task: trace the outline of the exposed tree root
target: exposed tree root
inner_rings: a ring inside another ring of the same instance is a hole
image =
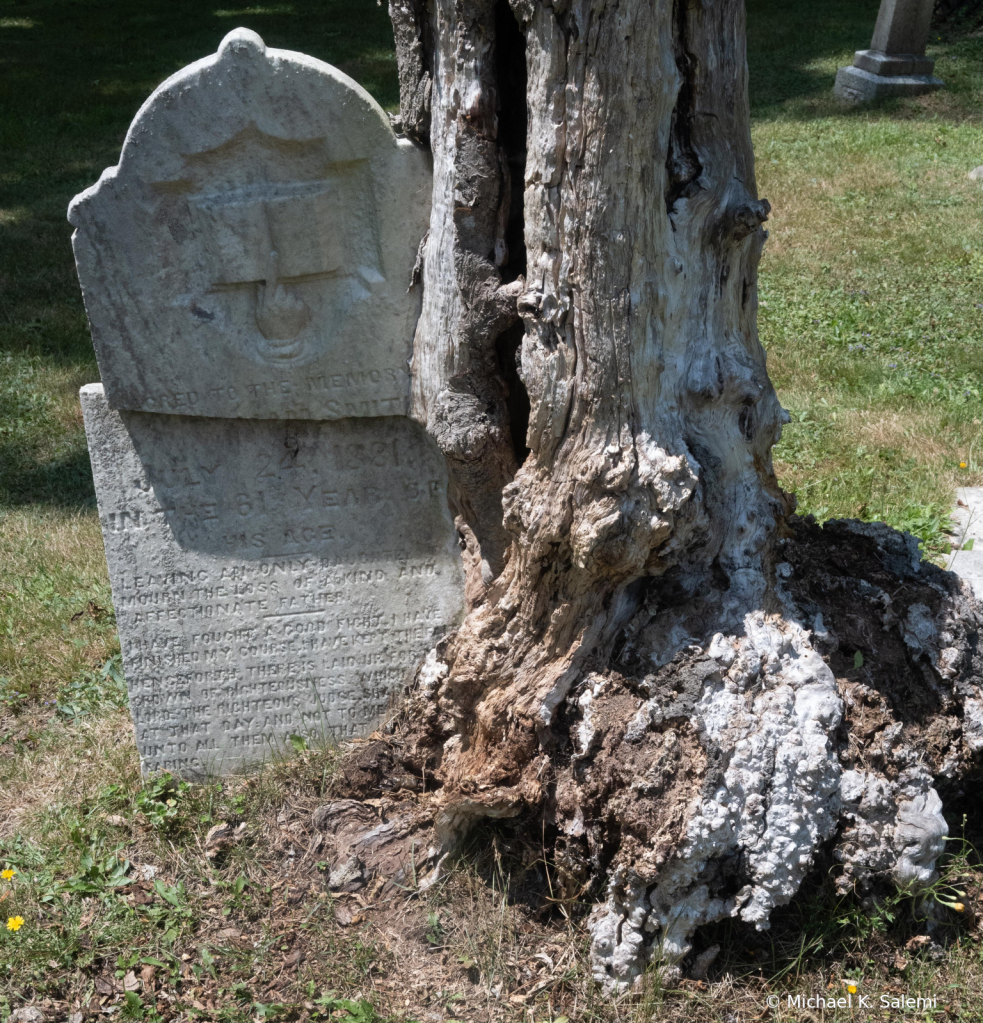
[[[402,125],[432,152],[434,176],[430,230],[420,250],[422,310],[413,345],[411,408],[447,457],[471,610],[460,628],[431,651],[388,741],[365,746],[345,766],[349,799],[319,813],[340,885],[377,873],[405,887],[428,883],[476,820],[529,814],[549,837],[562,898],[595,902],[590,920],[595,976],[610,989],[627,987],[655,957],[675,970],[699,925],[733,916],[765,929],[773,909],[790,901],[822,848],[835,843],[843,889],[883,874],[903,885],[929,882],[945,831],[933,779],[965,775],[983,745],[977,638],[981,614],[952,577],[918,561],[914,542],[881,526],[789,520],[793,504],[774,479],[770,453],[788,419],[771,385],[756,329],[757,271],[770,206],[757,196],[747,100],[743,2],[659,3],[612,0],[390,0],[400,67]]]
[[[726,591],[687,594],[667,577],[637,585],[614,644],[584,651],[564,700],[536,733],[532,750],[526,728],[501,731],[494,780],[475,785],[445,769],[445,758],[473,744],[481,721],[446,713],[461,700],[453,691],[453,637],[432,653],[390,737],[358,747],[344,762],[342,785],[352,797],[319,809],[314,822],[326,832],[333,886],[357,885],[376,875],[408,889],[431,880],[471,825],[481,818],[535,814],[553,843],[552,858],[564,898],[594,894],[597,902],[590,919],[595,977],[611,989],[629,985],[656,956],[671,971],[688,951],[696,927],[731,916],[767,929],[771,910],[790,901],[825,843],[834,840],[841,891],[885,875],[902,887],[930,883],[946,830],[935,782],[958,780],[979,768],[983,746],[983,665],[978,647],[983,612],[954,576],[918,559],[916,540],[882,525],[837,520],[822,527],[794,518],[778,550],[769,607],[740,609]],[[448,731],[448,720],[472,721],[472,731]],[[494,690],[499,680],[490,672],[471,678]]]

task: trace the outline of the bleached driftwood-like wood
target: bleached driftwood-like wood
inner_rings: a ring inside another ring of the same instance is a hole
[[[425,663],[392,738],[352,769],[362,792],[405,770],[427,788],[379,831],[379,850],[340,829],[338,849],[356,843],[364,869],[390,870],[427,821],[433,867],[478,818],[538,814],[568,894],[594,890],[593,953],[596,977],[613,989],[631,983],[657,952],[669,966],[682,960],[697,926],[731,915],[766,928],[771,909],[791,899],[821,847],[839,831],[844,885],[884,872],[919,884],[931,878],[945,828],[933,777],[958,777],[983,747],[975,646],[977,610],[944,574],[920,566],[906,539],[882,527],[815,528],[789,518],[795,503],[775,482],[770,453],[788,419],[769,380],[756,326],[757,270],[770,206],[757,195],[749,128],[743,2],[734,0],[390,0],[400,64],[402,122],[407,133],[431,147],[434,167],[432,218],[421,248],[423,303],[412,361],[412,409],[447,457],[468,579],[469,616]],[[873,671],[865,682],[844,674],[857,642],[849,623],[865,617],[882,630],[907,684],[942,694],[914,725]],[[929,724],[955,708],[969,724],[946,726],[945,755],[920,756]],[[848,731],[855,708],[866,699],[881,708],[881,730],[857,737]],[[832,549],[858,576],[824,565]],[[885,564],[898,584],[890,595],[877,574]]]

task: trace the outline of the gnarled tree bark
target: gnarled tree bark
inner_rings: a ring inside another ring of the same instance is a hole
[[[836,839],[846,886],[883,871],[915,884],[930,880],[945,828],[932,777],[966,773],[983,747],[976,608],[952,577],[920,563],[908,540],[884,528],[841,524],[822,530],[790,518],[795,503],[775,482],[770,453],[788,419],[770,383],[756,327],[757,271],[770,206],[757,196],[749,128],[742,0],[390,0],[400,71],[402,129],[434,154],[433,215],[421,249],[422,308],[412,362],[413,410],[447,457],[467,576],[468,617],[429,657],[388,741],[359,749],[345,765],[351,795],[409,778],[420,791],[385,818],[351,801],[320,811],[346,878],[369,870],[399,876],[412,849],[424,847],[434,872],[473,821],[540,812],[568,890],[596,893],[590,924],[596,977],[613,988],[631,983],[654,957],[676,964],[698,925],[732,915],[766,928],[770,910],[791,899],[823,843]],[[850,676],[849,658],[861,647],[893,656],[890,672]],[[862,704],[879,726],[860,735],[850,725]],[[927,696],[913,717],[903,687]],[[877,631],[854,635],[860,621]]]

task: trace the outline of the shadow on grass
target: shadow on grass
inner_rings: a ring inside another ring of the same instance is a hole
[[[125,131],[142,102],[162,80],[191,61],[214,52],[223,34],[240,24],[258,31],[270,46],[301,50],[337,65],[361,82],[386,107],[398,102],[398,84],[391,29],[385,7],[374,0],[305,0],[238,5],[222,0],[207,5],[191,0],[29,0],[5,4],[0,12],[0,372],[0,393],[15,393],[19,404],[26,388],[54,398],[2,437],[8,446],[0,450],[0,501],[76,504],[92,498],[89,474],[80,426],[70,426],[63,377],[76,366],[90,367],[76,383],[98,379],[73,263],[65,211],[70,198],[117,161]],[[821,5],[792,0],[748,0],[748,53],[752,112],[756,119],[808,119],[840,110],[830,98],[836,67],[850,60],[854,49],[868,45],[879,0],[829,0]],[[975,57],[983,58],[983,41],[965,36],[940,49],[963,56],[940,69],[947,83],[940,115],[977,116]],[[26,365],[34,376],[22,385]]]
[[[747,0],[749,89],[752,114],[756,117],[775,117],[784,105],[793,100],[824,97],[831,92],[837,67],[850,62],[855,51],[869,46],[880,0],[827,0],[821,4],[803,3],[799,0]]]
[[[878,112],[906,118],[913,113],[904,100],[888,98],[871,105],[845,106],[833,97],[832,90],[838,68],[852,63],[855,50],[869,48],[880,0],[829,0],[817,5],[794,0],[747,0],[749,91],[752,116],[755,120],[809,120],[832,115],[860,120]],[[952,121],[979,119],[980,101],[976,69],[983,60],[983,37],[971,30],[976,23],[964,19],[943,18],[933,23],[927,54],[937,60],[935,71],[946,85],[919,111]]]
[[[33,460],[29,450],[14,444],[0,445],[0,508],[11,508],[35,505],[63,508],[95,507],[95,497],[91,466],[87,449],[83,447],[65,451],[48,461],[39,464]]]

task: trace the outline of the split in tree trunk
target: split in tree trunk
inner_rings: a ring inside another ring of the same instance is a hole
[[[886,873],[903,885],[929,882],[946,828],[933,779],[963,776],[983,749],[977,608],[952,577],[918,561],[917,543],[882,526],[835,522],[822,530],[791,516],[795,502],[775,482],[770,453],[788,419],[771,386],[756,328],[757,270],[770,206],[757,197],[747,101],[743,0],[390,0],[400,71],[402,129],[433,152],[434,186],[431,230],[421,244],[422,307],[412,362],[413,411],[447,457],[467,579],[468,617],[428,656],[388,741],[359,746],[343,766],[351,797],[389,786],[408,793],[400,811],[381,819],[373,807],[350,798],[318,812],[341,885],[376,872],[400,882],[410,869],[435,877],[468,828],[479,819],[539,815],[567,896],[596,897],[590,921],[596,977],[611,989],[630,984],[653,958],[679,963],[697,926],[730,916],[767,928],[770,911],[792,898],[823,844],[834,840],[846,888]]]

